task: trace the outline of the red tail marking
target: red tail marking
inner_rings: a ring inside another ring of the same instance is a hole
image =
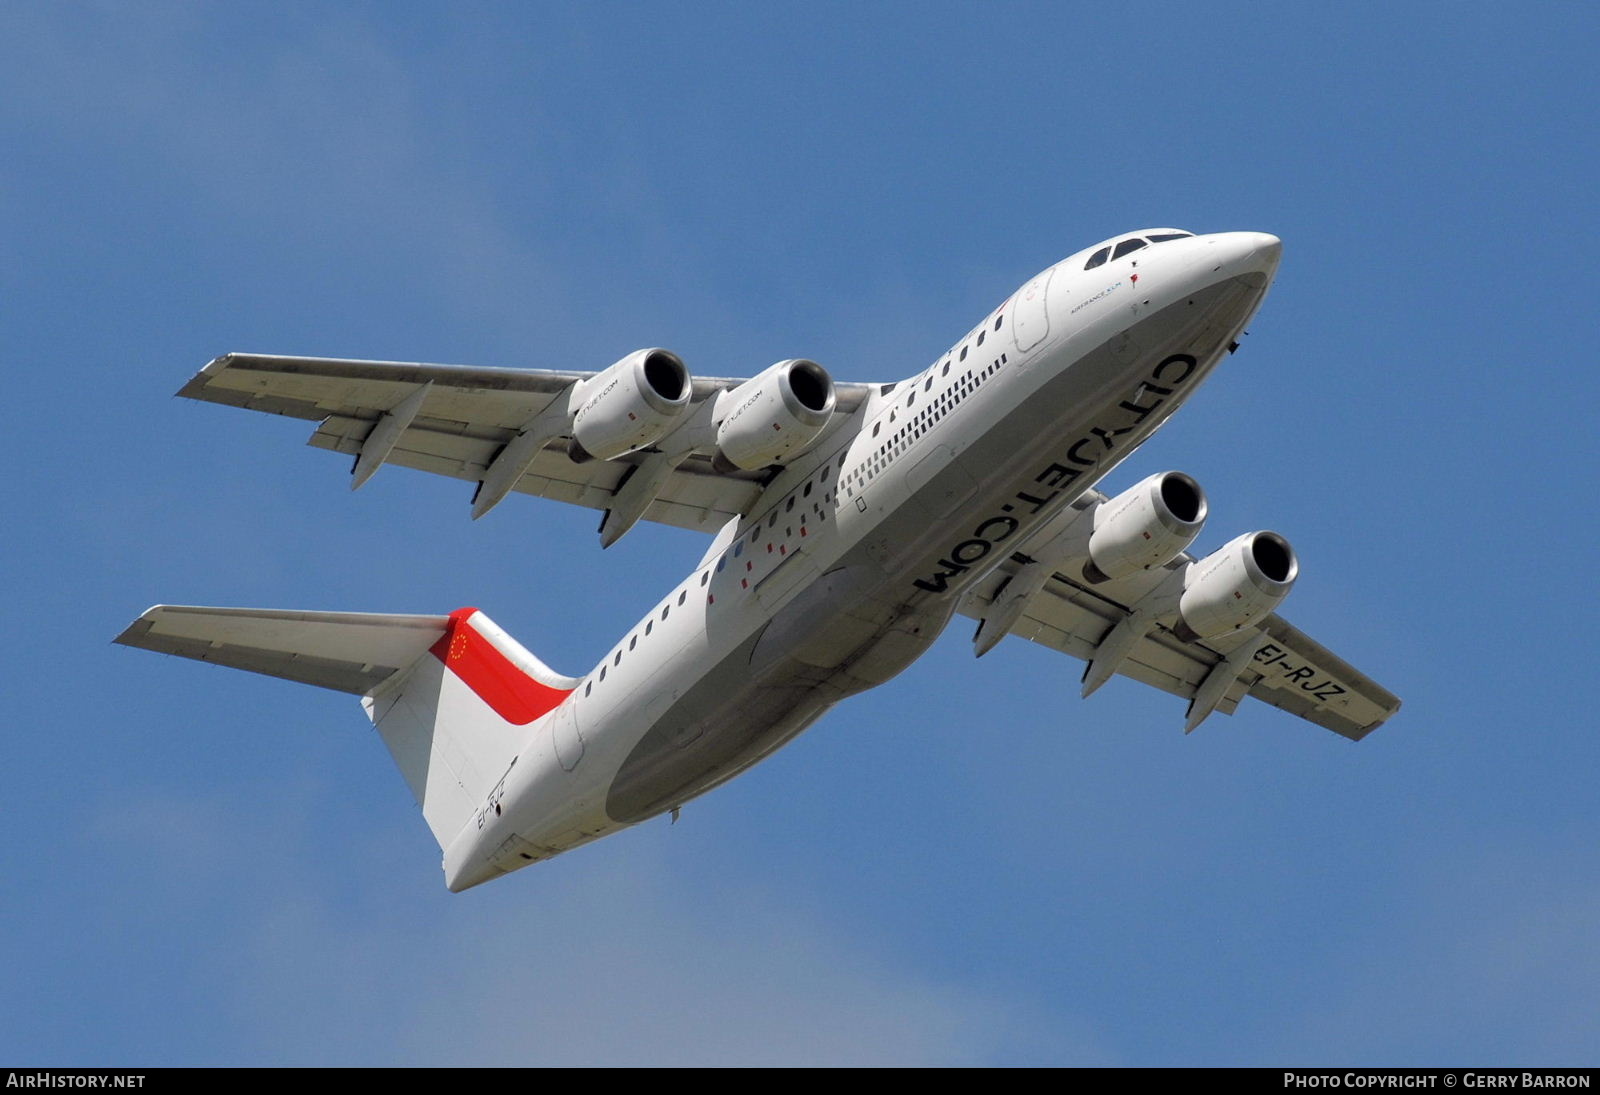
[[[430,648],[430,652],[465,683],[501,717],[513,725],[526,725],[558,706],[571,692],[544,685],[521,670],[467,622],[477,608],[465,607],[451,613],[445,634]]]

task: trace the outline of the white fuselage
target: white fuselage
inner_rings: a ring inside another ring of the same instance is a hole
[[[756,510],[722,532],[701,564],[639,621],[557,710],[537,722],[493,800],[445,851],[447,884],[458,891],[675,807],[736,774],[791,739],[841,699],[889,679],[925,651],[950,619],[962,594],[1151,435],[1223,358],[1257,308],[1276,270],[1280,246],[1273,236],[1243,232],[1170,239],[1086,270],[1089,248],[1033,278],[925,371],[879,391],[773,479]]]

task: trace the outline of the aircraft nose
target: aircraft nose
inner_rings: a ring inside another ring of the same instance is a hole
[[[1275,273],[1281,258],[1282,244],[1279,238],[1271,234],[1258,232],[1244,232],[1238,234],[1248,251],[1248,262],[1269,274]]]
[[[1277,236],[1267,233],[1251,231],[1228,231],[1200,237],[1205,245],[1195,251],[1191,260],[1197,269],[1228,272],[1228,276],[1244,273],[1262,273],[1269,279],[1275,276],[1282,253],[1282,242]]]

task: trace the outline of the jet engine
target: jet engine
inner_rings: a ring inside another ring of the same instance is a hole
[[[1089,560],[1084,567],[1084,577],[1093,584],[1126,577],[1139,571],[1166,564],[1186,549],[1202,530],[1207,514],[1207,500],[1197,481],[1185,474],[1173,471],[1153,475],[1097,507],[1093,515],[1093,530],[1088,543]]]
[[[1276,532],[1260,531],[1239,536],[1207,557],[1190,565],[1184,576],[1184,589],[1179,602],[1179,619],[1175,632],[1185,642],[1218,637],[1260,621],[1284,600],[1298,576],[1298,560],[1288,541]]]
[[[836,400],[832,379],[823,367],[809,360],[793,359],[776,364],[725,395],[727,410],[717,427],[713,466],[721,473],[737,469],[751,470],[782,463],[816,439],[830,419]]]
[[[660,348],[637,350],[584,382],[572,423],[569,454],[576,463],[594,459],[608,460],[645,448],[660,440],[677,422],[690,403],[691,385],[688,369],[677,355]]]

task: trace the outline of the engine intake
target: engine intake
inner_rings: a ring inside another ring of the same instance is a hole
[[[576,463],[594,459],[610,460],[651,446],[673,428],[689,405],[692,389],[689,373],[682,360],[670,351],[657,348],[635,351],[584,382],[572,423],[568,453]]]
[[[717,426],[713,466],[717,471],[753,470],[775,464],[783,464],[817,438],[830,420],[836,403],[833,381],[827,371],[813,360],[793,359],[778,363],[723,396],[728,409]]]
[[[1260,531],[1239,536],[1211,555],[1190,565],[1184,577],[1184,588],[1179,605],[1179,622],[1173,631],[1186,642],[1219,637],[1262,620],[1286,598],[1298,575],[1298,560],[1289,542],[1276,532]]]
[[[1143,570],[1165,565],[1185,550],[1201,532],[1209,510],[1202,488],[1192,477],[1174,470],[1153,475],[1097,507],[1093,515],[1094,528],[1088,544],[1089,560],[1083,568],[1084,578],[1092,584],[1123,578]]]

